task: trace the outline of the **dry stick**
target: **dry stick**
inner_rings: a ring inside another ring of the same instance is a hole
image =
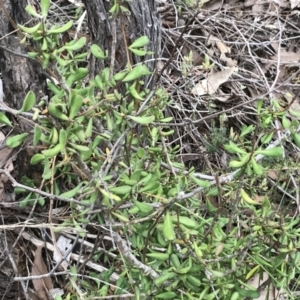
[[[54,195],[53,194],[42,191],[36,188],[32,188],[22,184],[18,183],[12,176],[9,172],[3,169],[0,169],[0,174],[5,174],[9,179],[12,183],[13,187],[18,187],[26,190],[31,192],[39,194],[48,198],[52,198],[56,200],[71,203],[75,203],[79,205],[88,207],[91,205],[89,204],[83,203],[80,201],[76,200],[72,198],[70,199]]]
[[[171,62],[179,44],[183,38],[184,33],[187,31],[189,25],[195,20],[197,16],[200,12],[202,10],[198,9],[194,15],[189,20],[186,24],[176,42],[170,56],[168,60],[163,67],[158,76],[156,79],[156,83],[158,83],[159,80],[163,73]]]

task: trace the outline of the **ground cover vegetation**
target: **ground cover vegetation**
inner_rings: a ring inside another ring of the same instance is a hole
[[[51,15],[58,9],[47,0],[42,0],[38,10],[29,4],[25,10],[34,18],[31,24],[18,25],[25,37],[22,42],[37,50],[28,52],[29,57],[37,60],[54,74],[48,78],[49,97],[41,97],[29,91],[16,115],[31,119],[32,130],[8,136],[5,145],[12,150],[27,145],[34,149],[29,162],[36,169],[35,176],[24,176],[17,181],[9,168],[1,169],[2,177],[12,183],[20,211],[30,212],[21,223],[6,223],[33,251],[22,258],[28,267],[20,272],[20,276],[28,277],[29,287],[21,280],[20,288],[27,297],[63,299],[268,299],[297,299],[299,264],[299,150],[300,144],[299,121],[299,55],[295,33],[300,27],[295,28],[299,15],[292,13],[296,6],[283,7],[276,3],[231,6],[227,3],[173,2],[161,1],[157,3],[162,20],[164,44],[164,57],[158,57],[146,49],[150,39],[144,35],[125,45],[128,59],[125,68],[117,71],[110,67],[110,51],[92,42],[88,45],[85,35],[64,43],[60,37],[76,24],[73,20],[51,23]],[[108,65],[94,77],[90,77],[87,62],[90,55]],[[125,2],[111,1],[111,18],[129,13]],[[74,10],[78,34],[83,26],[83,5]],[[12,128],[11,119],[3,111],[0,115],[1,124]],[[145,63],[151,59],[156,59],[156,70],[150,70]],[[278,11],[289,11],[291,15],[283,20]],[[142,63],[132,64],[132,55],[143,59]],[[240,25],[236,22],[239,14],[244,14]],[[255,20],[249,12],[259,16]],[[268,15],[259,15],[265,9]]]

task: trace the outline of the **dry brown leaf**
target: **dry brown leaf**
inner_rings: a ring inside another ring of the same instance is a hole
[[[35,288],[36,294],[40,300],[46,300],[48,299],[47,295],[47,291],[53,289],[53,285],[50,277],[45,277],[47,278],[35,279],[32,280],[34,288]],[[48,273],[47,268],[43,260],[42,255],[42,250],[43,246],[38,246],[35,252],[35,256],[32,268],[31,273],[32,276],[36,276],[43,275]]]
[[[207,46],[213,45],[217,44],[216,45],[221,53],[230,53],[231,51],[231,49],[224,44],[220,39],[213,35],[212,35],[208,32],[204,30],[203,29],[203,34],[206,38],[207,36]]]
[[[224,44],[224,43],[219,40],[220,41],[216,41],[216,44],[218,48],[221,53],[230,53],[231,51],[231,49]]]
[[[227,69],[220,72],[208,74],[207,79],[202,80],[200,83],[196,84],[194,88],[190,91],[194,94],[199,95],[212,94],[216,92],[220,85],[227,81],[234,71],[235,67],[232,67]]]
[[[277,179],[278,175],[276,171],[274,170],[269,170],[268,173],[268,177],[275,181]]]
[[[264,272],[263,271],[262,276],[262,278],[260,273],[256,273],[247,283],[256,288],[258,288],[263,282],[267,280],[269,276],[268,273]],[[261,300],[272,299],[276,299],[275,290],[275,288],[271,283],[266,289],[260,292],[260,297],[256,299]],[[267,297],[268,294],[268,299]]]
[[[226,66],[229,67],[233,67],[237,66],[237,62],[238,64],[237,60],[232,60],[234,59],[229,58],[224,54],[226,53],[222,53],[220,57],[221,60],[226,62]]]
[[[282,50],[280,52],[280,63],[285,64],[293,63],[291,64],[293,64],[299,61],[300,59],[300,53],[290,51],[286,51]],[[277,59],[277,55],[275,55],[271,57],[272,60],[277,62],[278,58]]]

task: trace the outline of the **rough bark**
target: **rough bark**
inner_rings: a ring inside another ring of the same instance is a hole
[[[13,22],[17,23],[24,24],[28,21],[29,17],[25,10],[26,5],[28,4],[28,0],[0,0],[0,47],[0,70],[2,76],[4,95],[4,102],[11,108],[18,109],[22,106],[22,102],[28,91],[33,90],[38,97],[41,90],[45,90],[45,80],[40,65],[34,61],[15,54],[26,54],[24,47],[20,43],[19,35],[15,32],[15,28],[12,24]],[[18,290],[18,285],[12,280],[16,275],[11,263],[11,259],[15,259],[15,249],[10,249],[14,241],[12,238],[7,239],[6,232],[1,232],[0,239],[0,299],[21,299],[22,292]],[[21,119],[11,116],[14,126],[14,131],[31,130],[27,119]],[[18,155],[18,162],[14,164],[16,169],[19,165],[19,176],[28,171],[24,162],[24,152],[20,155]],[[8,260],[8,251],[12,254]],[[0,206],[0,216],[2,213]],[[5,47],[8,51],[4,50]]]
[[[40,92],[40,91],[45,89],[45,78],[42,72],[41,67],[38,63],[34,61],[4,50],[0,48],[0,71],[3,77],[3,87],[5,96],[4,100],[11,108],[18,109],[21,107],[24,98],[28,91],[33,90],[37,96]],[[8,15],[10,16],[13,22],[23,24],[27,22],[29,17],[24,8],[28,5],[26,0],[2,0],[0,7],[0,37],[5,37],[0,40],[0,45],[3,47],[16,53],[27,54],[24,48],[21,44],[17,32],[11,33],[16,30],[9,19]]]
[[[157,14],[156,2],[152,0],[126,1],[122,1],[122,5],[126,7],[130,12],[130,14],[117,15],[114,19],[110,17],[109,9],[111,8],[111,2],[103,0],[83,0],[88,13],[88,23],[92,42],[97,44],[104,50],[108,50],[110,59],[112,53],[112,49],[115,48],[115,70],[119,71],[124,68],[127,62],[126,49],[134,40],[141,36],[146,35],[150,41],[147,50],[156,53],[160,56],[161,46],[161,31],[160,20]],[[109,66],[110,61],[102,61],[91,58],[90,64],[91,74],[95,76],[102,68]],[[154,69],[155,62],[153,59],[155,55],[146,57],[146,64],[150,70]],[[140,62],[141,58],[132,55],[130,58],[133,64]],[[115,35],[115,46],[113,44]]]

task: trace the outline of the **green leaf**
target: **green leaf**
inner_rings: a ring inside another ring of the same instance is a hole
[[[37,32],[37,31],[39,28],[41,24],[42,23],[39,23],[33,27],[29,28],[26,27],[19,24],[18,25],[19,28],[26,33],[32,34],[33,33]]]
[[[299,148],[300,146],[300,134],[296,133],[292,133],[292,137],[295,143]]]
[[[242,137],[254,131],[255,127],[254,125],[248,125],[250,126],[243,125],[242,128],[241,133],[241,137]]]
[[[138,56],[145,56],[148,52],[144,50],[142,50],[131,48],[133,49],[130,49],[132,52]]]
[[[291,123],[287,117],[285,113],[282,117],[282,125],[284,129],[289,129],[291,125]]]
[[[28,4],[25,9],[26,12],[33,16],[38,18],[42,18],[42,16],[37,13],[35,9],[32,5]]]
[[[125,222],[129,222],[129,220],[126,216],[119,214],[115,212],[112,212],[113,215],[117,217],[120,221]]]
[[[164,261],[168,259],[169,258],[169,254],[167,253],[154,252],[146,254],[146,256],[157,259],[158,260]]]
[[[146,36],[142,36],[140,37],[133,42],[129,47],[130,48],[140,48],[148,44],[149,42],[149,38]]]
[[[175,239],[176,237],[173,224],[171,219],[169,211],[167,211],[164,219],[163,230],[163,234],[166,239],[171,241]]]
[[[211,182],[206,180],[201,180],[191,175],[190,174],[190,178],[200,187],[206,188],[211,186]]]
[[[6,143],[7,147],[11,148],[15,148],[22,144],[25,139],[26,139],[29,134],[30,133],[22,133],[24,134],[20,134],[10,137],[7,138]]]
[[[121,81],[126,82],[130,81],[135,80],[143,76],[150,75],[153,73],[151,72],[150,72],[146,65],[138,64],[140,65],[135,66],[129,73],[129,74]]]
[[[37,153],[39,154],[35,154],[34,157],[33,155],[30,161],[31,166],[32,165],[35,165],[45,160],[45,156],[43,154]]]
[[[257,163],[255,159],[253,157],[251,158],[252,166],[253,170],[255,174],[259,175],[259,176],[263,174],[263,168],[261,164]]]
[[[0,123],[10,126],[12,126],[12,124],[9,119],[8,119],[4,113],[0,112]]]
[[[261,99],[257,101],[257,112],[259,115],[263,104],[263,100]]]
[[[73,21],[70,21],[68,22],[61,27],[57,28],[53,28],[47,31],[47,34],[57,33],[61,33],[65,32],[71,28],[73,24]]]
[[[42,153],[45,157],[50,158],[51,158],[59,154],[61,150],[60,144],[58,144],[52,148],[47,149],[42,151]]]
[[[70,42],[71,43],[68,43],[63,47],[68,50],[75,51],[81,49],[86,43],[86,37],[81,37],[79,40]]]
[[[142,117],[128,116],[128,118],[129,118],[136,122],[137,123],[144,125],[148,125],[149,124],[155,120],[155,117],[154,116]]]
[[[261,154],[268,157],[277,157],[282,156],[283,152],[283,151],[282,147],[278,146],[280,147],[275,147],[267,149],[261,150],[263,149],[259,149],[255,151],[255,154]]]
[[[71,93],[70,109],[69,115],[69,119],[71,120],[75,117],[77,113],[81,108],[83,104],[83,97],[76,93],[77,92],[72,90]]]
[[[17,112],[20,113],[28,111],[34,106],[36,101],[36,97],[34,93],[31,91],[29,91],[26,96],[23,102],[22,108]]]
[[[251,153],[248,153],[242,157],[241,160],[242,161],[236,161],[234,160],[230,161],[229,166],[235,168],[240,168],[246,164],[247,163],[248,163]]]
[[[234,154],[238,153],[243,154],[247,153],[246,152],[245,150],[241,148],[237,145],[231,141],[229,141],[229,144],[224,145],[224,149],[228,152]]]
[[[81,181],[81,183],[71,190],[64,193],[60,194],[60,197],[67,198],[69,199],[74,197],[79,191],[83,183]]]
[[[119,186],[117,187],[110,187],[108,188],[110,192],[114,193],[118,195],[125,195],[129,193],[132,189],[132,187],[130,186]]]
[[[170,217],[173,223],[176,224],[179,220],[179,223],[190,229],[194,229],[198,224],[195,220],[185,216],[172,216]]]
[[[138,200],[133,199],[133,201],[136,206],[137,207],[138,207],[139,211],[142,211],[140,212],[151,214],[149,213],[153,212],[153,207],[148,204],[142,202],[136,201]]]
[[[272,139],[274,134],[274,132],[271,132],[271,133],[263,135],[261,138],[261,142],[264,144],[268,144]]]
[[[72,62],[71,60],[63,59],[60,57],[56,55],[53,55],[55,59],[61,67],[65,67],[66,66]]]
[[[98,45],[94,44],[90,47],[91,52],[96,58],[101,59],[105,59],[106,57],[105,53],[103,51]]]
[[[68,77],[66,82],[68,86],[71,86],[73,83],[78,81],[81,80],[87,76],[89,72],[87,68],[79,68],[74,72],[76,73],[73,73]]]
[[[45,17],[47,16],[49,10],[50,4],[50,0],[41,0],[41,8],[42,16]]]
[[[258,298],[260,297],[260,293],[255,289],[252,287],[254,289],[245,290],[247,289],[242,289],[238,284],[237,282],[235,285],[235,287],[237,292],[243,297],[248,297],[254,299]],[[249,287],[249,285],[247,285],[244,283],[243,283],[239,280],[238,280],[240,283]]]

